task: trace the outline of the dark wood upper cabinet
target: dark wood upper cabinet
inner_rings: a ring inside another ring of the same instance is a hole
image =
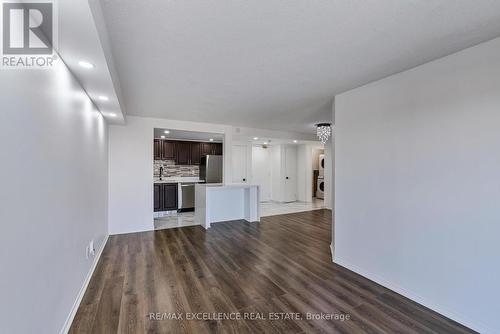
[[[201,143],[197,142],[192,142],[190,143],[191,147],[191,150],[190,155],[191,165],[199,165],[201,162]]]
[[[212,145],[211,143],[207,143],[203,142],[202,144],[201,142],[201,156],[204,156],[212,154]]]
[[[214,153],[212,154],[218,155],[222,155],[223,153],[223,147],[222,143],[217,143],[213,144],[214,148]]]
[[[175,160],[176,158],[176,152],[175,147],[176,143],[172,141],[163,141],[163,145],[162,150],[163,148],[163,154],[162,156],[164,160]]]
[[[196,142],[184,141],[177,141],[154,139],[154,160],[170,160],[174,161],[179,165],[200,165],[202,156],[211,155],[223,155],[223,148],[222,143]]]
[[[189,142],[177,142],[176,145],[176,163],[179,165],[189,165],[190,163],[191,157],[191,143]]]
[[[155,139],[154,142],[154,160],[161,160],[162,158],[162,141]]]

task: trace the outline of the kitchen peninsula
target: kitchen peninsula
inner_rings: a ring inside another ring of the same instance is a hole
[[[260,221],[259,192],[259,186],[248,184],[195,184],[195,222],[206,229],[210,228],[211,223],[244,219],[250,222]]]

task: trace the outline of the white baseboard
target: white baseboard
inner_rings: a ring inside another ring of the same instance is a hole
[[[93,274],[97,266],[99,260],[110,235],[106,235],[95,257],[91,267],[80,290],[74,303],[70,313],[67,318],[63,327],[60,332],[60,334],[67,334],[69,331],[72,323],[85,293],[89,284]]]
[[[402,288],[386,279],[373,274],[355,265],[353,265],[341,259],[335,259],[334,263],[342,266],[393,291],[422,305],[444,316],[472,329],[477,332],[486,334],[489,333],[498,333],[482,323],[478,323],[477,321],[472,321],[465,319],[457,314],[446,309],[436,303],[426,300],[415,293],[406,289]]]

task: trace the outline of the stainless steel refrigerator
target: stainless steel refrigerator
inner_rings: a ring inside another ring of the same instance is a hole
[[[200,167],[200,179],[205,181],[207,183],[222,183],[223,163],[223,155],[207,155],[206,157],[202,157]]]

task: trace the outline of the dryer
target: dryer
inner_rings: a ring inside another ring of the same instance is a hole
[[[320,154],[319,157],[319,176],[322,177],[324,176],[324,154]]]

